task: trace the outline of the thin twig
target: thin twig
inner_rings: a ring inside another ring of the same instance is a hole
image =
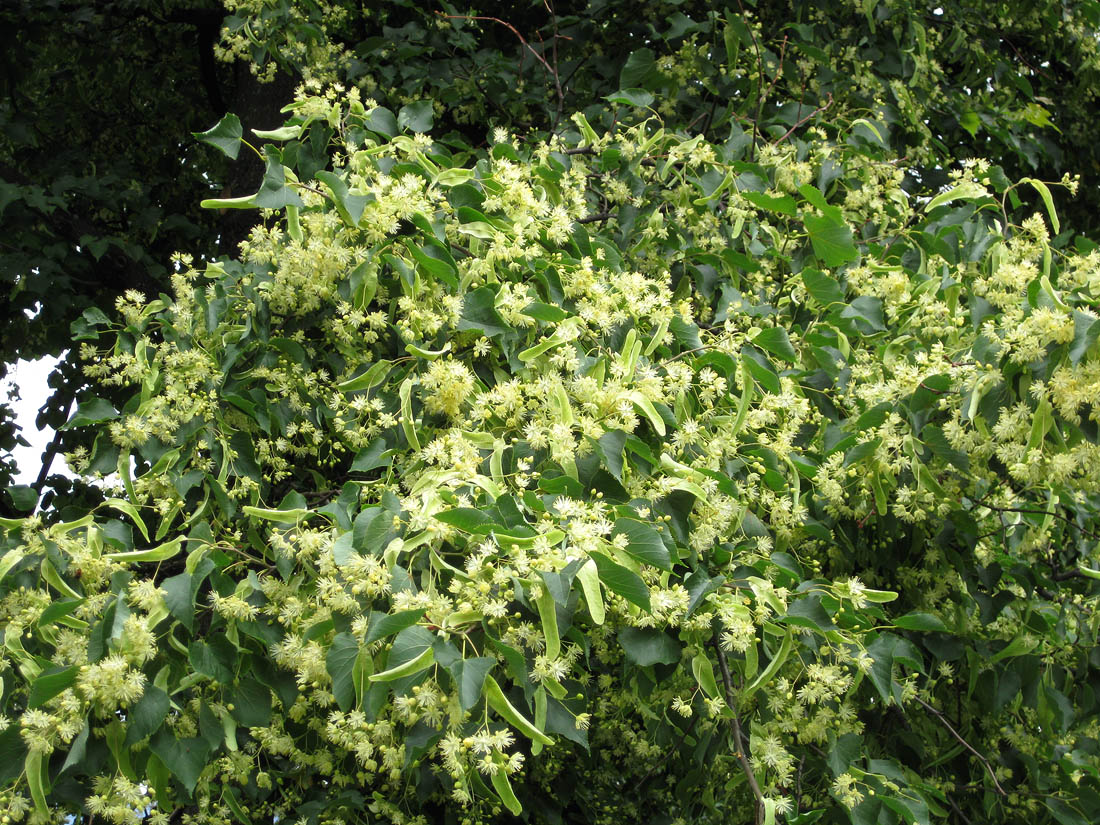
[[[1084,577],[1078,568],[1071,568],[1073,569],[1052,570],[1051,579],[1054,581],[1065,581],[1074,578]]]
[[[976,504],[981,507],[999,513],[1008,513],[1012,512],[1017,513],[1050,516],[1063,521],[1084,535],[1096,540],[1100,540],[1100,534],[1088,530],[1078,525],[1068,517],[1056,512],[1037,509],[1030,509],[1015,507],[1001,507],[989,504],[978,498]]]
[[[733,336],[730,334],[718,339],[712,343],[695,348],[689,349],[681,352],[664,360],[665,363],[670,363],[684,357],[698,352],[715,349],[721,344],[726,342]]]
[[[769,96],[771,92],[774,88],[782,74],[785,57],[785,53],[788,43],[788,36],[784,35],[780,51],[778,68],[775,76],[765,92],[765,97]]]
[[[800,802],[802,795],[802,777],[806,758],[804,754],[800,760],[796,775],[796,780],[794,797],[796,809],[795,810],[796,816],[800,810]]]
[[[1028,69],[1052,82],[1057,82],[1055,78],[1041,68],[1037,68],[1029,62],[1011,40],[1002,35],[1001,38],[1003,42],[1007,43],[1021,61]]]
[[[763,110],[766,97],[764,68],[764,64],[760,49],[759,42],[751,25],[745,24],[752,40],[756,54],[759,77],[756,118],[753,123],[753,133],[750,154],[750,161],[754,161],[758,134],[758,125],[763,116]],[[737,0],[742,19],[747,15],[741,0]]]
[[[790,135],[802,125],[815,116],[827,110],[833,104],[833,97],[829,92],[827,101],[824,105],[817,108],[804,117],[799,119],[785,134],[776,141],[776,144],[781,143],[790,137]]]
[[[958,742],[973,754],[983,764],[991,779],[998,793],[1003,796],[1008,795],[997,779],[994,770],[986,757],[979,752],[962,737],[946,718],[943,713],[926,702],[917,695],[915,700],[928,711],[936,716]]]
[[[739,716],[737,712],[731,676],[725,655],[716,639],[711,639],[710,643],[716,653],[723,682],[727,705],[731,709],[732,714],[728,721],[734,741],[734,751],[747,778],[750,789],[754,797],[754,820],[757,825],[762,825],[764,812],[763,803],[763,794],[757,780],[753,769],[746,755]]]
[[[558,84],[558,100],[555,117],[551,127],[551,132],[555,131],[563,113],[564,99],[562,88],[558,76],[558,42],[559,38],[557,17],[553,4],[550,0],[544,0],[544,5],[551,16],[553,31],[552,56],[553,64],[554,68],[553,73],[555,80]]]
[[[681,732],[676,743],[673,747],[665,748],[665,753],[661,760],[650,768],[644,776],[636,783],[640,786],[644,786],[651,776],[663,767],[668,761],[674,752],[678,751],[680,746],[693,730],[699,718],[699,714],[694,714],[689,725]]]
[[[965,825],[971,825],[971,821],[961,810],[957,805],[952,798],[952,795],[948,794],[946,797],[952,808],[960,818]]]
[[[553,79],[558,99],[559,112],[564,102],[564,96],[556,67],[551,66],[528,42],[518,30],[511,24],[499,18],[489,16],[471,15],[452,15],[437,11],[436,14],[445,19],[461,19],[494,22],[504,26],[513,32],[523,45],[544,67]]]

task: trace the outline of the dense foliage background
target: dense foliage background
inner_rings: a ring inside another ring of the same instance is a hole
[[[28,4],[10,9],[0,151],[6,361],[69,349],[47,411],[77,482],[43,471],[34,487],[6,487],[0,563],[0,807],[8,821],[341,822],[1028,822],[1088,823],[1100,817],[1096,406],[1100,401],[1095,115],[1098,3],[926,4],[501,4],[485,7],[299,2],[118,2]]]

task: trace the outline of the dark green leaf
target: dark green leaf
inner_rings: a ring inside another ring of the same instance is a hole
[[[794,198],[788,195],[771,196],[761,192],[747,190],[740,193],[741,197],[758,207],[776,213],[792,216],[797,214],[797,203]]]
[[[32,709],[37,708],[75,683],[78,671],[75,665],[63,668],[51,668],[37,677],[32,684],[27,702],[27,707]]]
[[[703,567],[699,567],[686,579],[685,586],[690,596],[687,615],[691,615],[700,606],[707,595],[717,590],[725,580],[724,576],[718,575],[711,577],[708,571]]]
[[[589,746],[587,729],[577,729],[575,715],[569,710],[567,706],[552,697],[548,696],[546,718],[544,728],[545,732],[560,735],[580,745],[588,750]]]
[[[809,184],[803,184],[798,187],[800,193],[812,207],[821,211],[822,215],[834,222],[838,223],[842,222],[842,211],[837,207],[829,204],[823,194],[815,187]]]
[[[127,746],[135,745],[158,730],[169,712],[170,706],[170,699],[164,691],[154,685],[148,684],[142,697],[127,713],[127,729],[125,742]]]
[[[437,280],[453,288],[457,287],[456,269],[452,261],[436,256],[443,254],[438,252],[438,248],[431,244],[420,247],[411,241],[407,241],[406,246],[413,257],[421,268],[421,272],[429,274],[430,278]]]
[[[287,338],[279,337],[271,337],[268,342],[271,346],[285,354],[289,359],[292,364],[307,366],[308,360],[305,348],[298,342]],[[280,506],[280,509],[292,509],[286,508]]]
[[[193,792],[202,771],[206,765],[210,750],[208,743],[201,738],[176,739],[174,735],[164,728],[150,741],[150,749],[161,759],[171,772],[189,792]]]
[[[751,345],[744,345],[742,349],[742,356],[751,376],[766,390],[773,394],[780,394],[781,387],[778,375],[774,367],[764,354]]]
[[[527,305],[521,312],[529,317],[550,323],[554,323],[569,317],[569,313],[556,306],[539,302],[534,302]]]
[[[413,762],[420,759],[423,754],[443,736],[443,731],[421,720],[416,723],[404,736],[405,758],[405,768],[409,767]]]
[[[699,336],[700,331],[698,326],[693,323],[688,323],[678,316],[674,316],[670,323],[669,328],[678,342],[686,349],[691,350],[700,350],[704,348],[701,340]]]
[[[373,200],[373,196],[350,194],[344,181],[334,173],[322,170],[316,173],[317,179],[326,184],[332,192],[337,210],[346,223],[351,226],[357,226],[367,203]]]
[[[251,657],[251,672],[259,682],[269,688],[280,701],[285,709],[289,709],[294,703],[298,694],[298,688],[293,674],[275,666],[265,658]]]
[[[854,243],[851,228],[845,223],[826,216],[805,215],[803,221],[808,231],[815,255],[828,267],[835,268],[859,259],[859,252]]]
[[[604,98],[612,103],[637,107],[640,108],[648,108],[653,102],[655,98],[654,94],[644,89],[636,88],[629,88],[625,89],[621,89]]]
[[[1063,800],[1051,797],[1049,797],[1043,800],[1046,807],[1057,822],[1061,825],[1091,825],[1095,821],[1090,817],[1086,818],[1082,813],[1071,807]]]
[[[355,551],[353,545],[353,533],[349,531],[341,534],[335,539],[332,546],[333,552],[333,558],[337,566],[345,566],[351,559],[352,555]]]
[[[434,514],[434,518],[444,523],[455,527],[465,532],[488,534],[494,527],[499,529],[501,525],[496,524],[493,517],[476,508],[458,508]]]
[[[824,809],[815,809],[817,810],[806,811],[796,815],[788,815],[786,821],[787,825],[813,825],[821,819],[827,811]]]
[[[859,296],[839,313],[840,318],[852,320],[858,331],[865,335],[869,335],[879,332],[883,332],[886,328],[883,321],[883,305],[881,299],[870,296]]]
[[[639,666],[645,667],[657,664],[677,664],[681,657],[681,649],[679,643],[665,632],[652,628],[627,627],[620,631],[618,638],[628,660]]]
[[[807,290],[816,301],[825,306],[835,303],[843,303],[845,298],[845,291],[837,280],[813,268],[805,268],[800,275]]]
[[[836,629],[830,616],[821,605],[821,596],[817,592],[801,597],[790,603],[787,613],[783,620],[787,623],[823,631],[830,631]]]
[[[563,570],[556,572],[539,571],[547,590],[555,603],[563,606],[567,605],[574,578],[582,564],[581,560],[577,559],[570,562]]]
[[[8,724],[0,734],[0,786],[8,788],[10,781],[22,775],[24,767],[24,758],[27,752],[27,748],[20,733],[21,727],[17,724]]]
[[[488,337],[494,337],[508,332],[510,328],[497,312],[495,308],[496,293],[488,287],[481,287],[467,294],[464,301],[462,313],[458,326],[459,330],[471,330],[480,331]]]
[[[1076,716],[1076,712],[1071,702],[1062,692],[1051,686],[1044,686],[1043,690],[1057,728],[1062,734],[1069,730]]]
[[[448,669],[458,688],[459,703],[463,712],[468,711],[480,701],[485,678],[496,662],[493,657],[478,657],[459,660]]]
[[[389,528],[387,521],[392,520],[392,516],[380,507],[375,506],[364,509],[355,518],[353,524],[353,547],[360,552],[373,552],[380,549],[375,546],[370,538],[377,538],[379,534],[384,535]],[[376,521],[381,521],[380,527],[375,530],[374,525]]]
[[[616,519],[614,526],[613,535],[625,535],[628,540],[625,551],[641,562],[666,570],[672,570],[672,562],[670,554],[659,533],[651,526],[638,520],[626,518]]]
[[[69,615],[77,609],[80,605],[84,603],[84,599],[67,599],[52,602],[43,611],[38,621],[38,626],[41,627],[50,625],[59,619]]]
[[[934,615],[923,612],[912,612],[903,616],[894,619],[894,624],[900,628],[908,630],[919,631],[933,631],[946,632],[948,629],[941,619]]]
[[[653,89],[660,78],[654,53],[650,48],[642,48],[631,53],[621,71],[619,85],[621,89]]]
[[[860,736],[854,733],[849,733],[838,737],[829,752],[827,762],[835,777],[847,772],[850,767],[860,759],[862,748],[862,742]]]
[[[90,399],[79,404],[76,411],[70,420],[57,429],[68,430],[94,424],[104,421],[117,419],[120,415],[108,401],[98,397]]]
[[[942,430],[938,427],[927,425],[920,431],[920,437],[935,456],[949,463],[965,474],[969,472],[969,458],[967,454],[954,448],[948,441]]]
[[[359,643],[353,635],[347,632],[340,632],[334,637],[326,657],[326,668],[333,681],[332,692],[341,710],[347,712],[355,705],[355,695],[353,673],[355,662],[360,650]]]
[[[508,672],[516,683],[525,685],[528,681],[528,676],[526,664],[524,657],[519,651],[487,633],[486,637],[490,646],[504,659]]]
[[[199,707],[199,734],[211,752],[216,751],[224,741],[225,732],[220,719],[213,711],[208,704],[204,702]]]
[[[257,680],[246,676],[241,678],[239,684],[231,693],[233,706],[231,713],[238,723],[245,727],[264,727],[270,723],[272,707],[272,699],[271,690]]]
[[[210,643],[198,640],[192,642],[188,649],[190,663],[194,670],[213,679],[218,683],[227,684],[233,680],[235,667],[237,662],[237,653],[232,644],[223,636],[212,636]]]
[[[392,614],[378,611],[371,614],[368,631],[364,641],[365,646],[375,642],[401,632],[417,623],[424,615],[424,611],[413,609]]]
[[[282,209],[288,206],[301,207],[303,204],[299,196],[287,182],[286,171],[281,155],[277,149],[270,144],[263,147],[266,159],[266,170],[261,187],[254,199],[254,204],[258,207],[272,209]]]
[[[397,119],[389,109],[382,107],[375,107],[367,116],[365,120],[366,129],[383,135],[388,138],[392,138],[398,134],[399,130]]]
[[[90,723],[87,719],[80,732],[70,745],[66,758],[58,774],[63,774],[71,768],[81,766],[85,759],[90,731]],[[0,769],[0,785],[5,782]],[[0,762],[5,758],[0,747]]]
[[[597,567],[600,579],[608,589],[649,612],[651,608],[649,589],[641,578],[630,570],[620,565],[601,553],[591,553],[590,555]]]
[[[1092,347],[1100,334],[1100,320],[1094,316],[1075,309],[1073,313],[1074,323],[1074,337],[1069,350],[1069,356],[1072,364],[1077,365]]]
[[[414,659],[423,653],[425,649],[432,647],[437,639],[436,635],[425,627],[413,626],[402,630],[395,639],[388,655],[386,668],[391,669]]]
[[[867,652],[871,657],[873,661],[869,676],[880,696],[885,703],[889,703],[893,694],[893,677],[895,644],[897,637],[887,633],[882,633],[872,644],[867,647]]]
[[[25,485],[15,485],[8,488],[7,491],[12,501],[15,510],[19,512],[29,512],[33,511],[38,501],[38,493],[33,486]]]
[[[790,341],[787,331],[781,327],[771,327],[764,329],[752,339],[754,344],[789,363],[797,363],[798,357]]]
[[[238,156],[243,132],[241,122],[236,114],[228,113],[212,128],[204,132],[192,132],[193,136],[200,141],[214,146],[230,158],[235,160]]]
[[[159,587],[164,593],[165,602],[171,614],[190,631],[193,627],[194,615],[194,606],[192,582],[192,577],[186,573],[182,573],[164,580]]]
[[[166,604],[174,617],[190,631],[193,629],[195,604],[198,591],[204,580],[214,570],[214,563],[208,558],[204,558],[196,565],[193,574],[183,573],[165,580],[161,586],[165,593]]]
[[[788,553],[780,551],[774,551],[770,557],[770,561],[797,581],[801,581],[804,574],[798,562],[793,556]]]
[[[431,131],[433,123],[433,104],[431,100],[422,100],[403,106],[399,111],[397,119],[397,126],[401,129],[406,129],[416,133],[426,133]]]
[[[350,469],[355,472],[365,472],[382,467],[389,467],[393,459],[382,456],[388,449],[388,444],[385,438],[379,437],[357,453]]]
[[[621,482],[623,477],[623,452],[627,437],[626,433],[620,430],[610,430],[603,433],[596,442],[596,448],[603,465],[614,478]]]

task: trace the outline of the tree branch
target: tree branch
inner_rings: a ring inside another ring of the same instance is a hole
[[[739,716],[737,711],[733,687],[727,660],[716,638],[712,638],[710,643],[715,651],[718,661],[722,678],[727,705],[730,709],[732,714],[728,721],[734,741],[735,754],[747,778],[750,789],[754,797],[754,820],[757,825],[763,825],[763,795],[750,762],[745,753],[744,741]]]
[[[613,213],[609,211],[605,211],[578,219],[576,222],[580,224],[585,224],[597,222],[609,219],[609,218],[613,217]]]
[[[43,455],[43,461],[38,475],[33,487],[41,495],[46,480],[53,461],[60,448],[60,444],[63,434],[60,429],[55,429],[53,437]],[[70,395],[66,405],[64,418],[67,422],[76,396]]]
[[[939,720],[959,743],[972,753],[983,765],[988,773],[998,793],[1002,796],[1008,795],[997,779],[994,771],[988,759],[980,753],[962,737],[946,718],[943,713],[926,702],[918,696],[915,696],[916,701]]]

